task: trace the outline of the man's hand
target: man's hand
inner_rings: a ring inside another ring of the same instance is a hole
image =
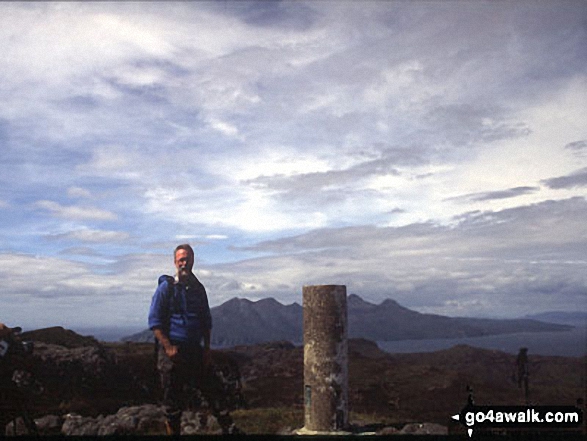
[[[166,355],[172,360],[176,358],[178,354],[178,347],[173,345],[169,345],[165,347],[165,349]]]
[[[172,344],[167,335],[159,328],[154,328],[153,331],[155,337],[163,347],[167,356],[172,360],[176,358],[178,354],[178,347]]]

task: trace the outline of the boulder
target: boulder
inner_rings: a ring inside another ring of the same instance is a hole
[[[376,432],[377,435],[383,435],[383,436],[399,434],[400,431],[396,428],[392,426],[387,426],[381,429]]]
[[[35,342],[35,348],[32,356],[34,364],[34,376],[44,389],[43,396],[48,407],[48,413],[54,414],[56,412],[87,415],[108,414],[114,412],[125,402],[132,402],[139,399],[147,400],[142,387],[134,377],[126,365],[121,365],[114,354],[106,348],[101,346],[87,346],[71,348],[49,343]]]
[[[47,415],[43,417],[35,420],[36,425],[38,431],[40,435],[60,435],[61,431],[64,421],[63,417],[54,415]]]
[[[66,415],[61,431],[63,435],[85,436],[124,435],[158,435],[165,434],[165,415],[162,407],[150,404],[138,406],[122,407],[116,414],[105,416],[101,415],[95,418],[85,417],[75,414]],[[181,428],[183,435],[206,434],[221,434],[222,430],[215,417],[205,413],[186,411],[182,413]]]
[[[101,414],[98,418],[84,417],[74,413],[65,415],[65,420],[61,430],[62,434],[66,435],[87,436],[94,436],[98,435],[99,426],[104,418]]]

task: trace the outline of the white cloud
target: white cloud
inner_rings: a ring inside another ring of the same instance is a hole
[[[62,239],[93,243],[101,243],[122,242],[129,239],[130,234],[126,232],[114,231],[110,231],[89,229],[79,229],[67,233],[48,235],[47,238],[52,239]]]
[[[237,127],[229,123],[215,119],[212,119],[210,122],[211,127],[216,130],[229,137],[238,137],[239,132]]]
[[[117,219],[116,214],[112,212],[93,207],[67,206],[60,205],[60,204],[53,201],[42,200],[36,202],[34,206],[48,211],[55,216],[75,220],[84,220],[88,219],[99,220],[113,220]]]
[[[179,240],[199,239],[216,240],[225,240],[229,238],[228,236],[219,234],[211,234],[202,236],[198,235],[176,235],[175,238]]]
[[[273,254],[268,257],[209,267],[210,275],[206,278],[217,293],[224,298],[230,298],[246,284],[258,286],[258,296],[273,295],[284,301],[296,300],[300,287],[307,284],[346,284],[348,290],[374,300],[391,297],[408,306],[449,315],[489,315],[516,316],[535,309],[564,309],[572,305],[582,309],[587,286],[584,270],[587,266],[586,243],[587,233],[583,219],[587,210],[585,199],[577,198],[559,202],[550,202],[491,213],[470,215],[451,228],[425,224],[383,228],[355,227],[316,230],[306,234],[262,243],[254,249]]]
[[[123,171],[136,164],[135,160],[138,159],[133,151],[122,146],[112,145],[114,146],[104,146],[94,149],[91,160],[88,164],[84,164],[80,169],[86,169],[94,170],[98,173],[110,173]]]
[[[497,212],[470,214],[452,228],[428,224],[381,228],[366,226],[315,230],[299,236],[277,239],[259,244],[253,248],[267,257],[199,267],[196,272],[207,288],[212,307],[235,296],[260,298],[272,295],[284,303],[299,302],[303,285],[333,283],[347,285],[347,289],[372,301],[394,298],[404,305],[424,311],[453,315],[489,315],[516,316],[544,310],[574,307],[581,309],[587,287],[584,269],[587,265],[585,221],[587,201],[577,198],[565,201],[545,203]],[[121,255],[110,265],[83,264],[55,258],[17,254],[0,254],[0,275],[6,281],[0,293],[7,305],[6,312],[15,320],[24,321],[30,312],[22,306],[30,303],[38,306],[32,316],[59,324],[85,320],[90,324],[105,311],[133,309],[128,318],[139,322],[144,318],[159,274],[173,272],[172,258],[167,254]],[[58,317],[58,305],[80,305],[77,315]],[[105,323],[114,317],[98,319]]]
[[[79,187],[71,187],[67,189],[67,195],[71,198],[91,198],[92,195],[90,191],[86,189]]]
[[[205,238],[211,240],[225,240],[229,238],[228,236],[224,235],[206,235]]]
[[[80,325],[93,326],[118,326],[122,323],[145,324],[151,297],[155,290],[158,276],[167,268],[171,271],[173,264],[169,256],[147,255],[140,256],[134,255],[123,256],[113,264],[106,266],[109,271],[104,272],[102,268],[57,258],[8,253],[0,253],[0,276],[10,281],[0,289],[3,302],[2,312],[5,317],[2,321],[29,327],[52,326],[56,324],[64,326]]]

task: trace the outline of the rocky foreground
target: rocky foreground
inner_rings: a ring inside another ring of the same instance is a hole
[[[151,404],[126,407],[121,408],[113,415],[90,417],[72,413],[60,416],[48,415],[35,420],[40,435],[96,436],[109,435],[156,435],[165,433],[165,419],[163,409],[159,406]],[[182,414],[182,434],[188,435],[197,434],[221,434],[221,429],[214,417],[201,413],[187,411]],[[23,421],[19,419],[16,426],[16,435],[28,434]],[[14,435],[14,423],[10,422],[6,428],[6,435]]]
[[[88,435],[143,435],[164,433],[164,413],[158,403],[161,395],[155,369],[153,344],[135,343],[102,343],[60,328],[24,333],[24,338],[35,341],[35,349],[27,364],[40,388],[31,387],[27,393],[29,414],[36,420],[41,434]],[[467,386],[473,387],[477,404],[512,405],[524,404],[521,392],[511,378],[515,364],[515,355],[463,346],[426,354],[389,354],[381,351],[374,342],[352,339],[349,343],[349,409],[354,431],[382,434],[430,433],[443,434],[449,430],[450,417],[461,410],[467,399]],[[248,433],[291,433],[303,425],[303,349],[288,342],[273,342],[260,345],[239,347],[213,352],[214,371],[224,382],[214,399],[222,400],[222,406],[233,415],[236,428]],[[533,356],[530,352],[530,400],[536,405],[573,405],[586,394],[584,389],[586,358]],[[218,422],[205,407],[200,412],[184,411],[182,426],[183,434],[213,434],[221,432]],[[5,400],[0,402],[0,428],[6,427],[10,435],[15,426],[6,426],[8,418],[15,416],[15,406]],[[16,426],[16,433],[22,433],[24,427],[22,422]]]
[[[93,436],[124,435],[160,435],[165,433],[165,419],[163,409],[155,405],[122,407],[115,415],[92,417],[86,417],[76,414],[69,414],[62,416],[48,415],[35,420],[40,435]],[[399,429],[393,426],[378,427],[375,431],[372,427],[353,426],[354,433],[366,433],[376,435],[403,435],[407,434],[420,435],[448,435],[448,428],[439,424],[429,423],[410,423]],[[223,433],[215,417],[202,412],[185,411],[182,416],[181,427],[181,435],[218,435]],[[18,419],[15,430],[13,421],[6,426],[6,435],[27,435],[23,421]],[[277,434],[284,435],[292,435],[296,433],[295,429],[285,427]]]

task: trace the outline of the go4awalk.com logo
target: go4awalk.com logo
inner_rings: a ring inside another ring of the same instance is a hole
[[[460,413],[452,416],[453,419],[466,426],[470,438],[475,428],[531,429],[570,429],[580,427],[583,422],[582,410],[573,406],[483,406],[467,405]]]

